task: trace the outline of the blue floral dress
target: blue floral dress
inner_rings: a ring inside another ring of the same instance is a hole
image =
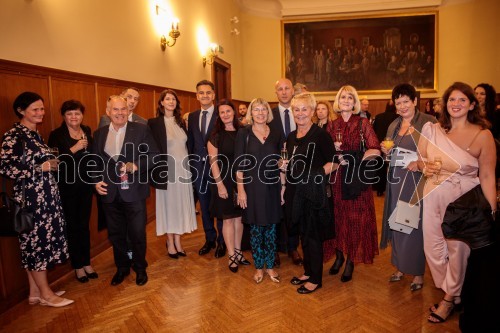
[[[43,271],[68,259],[65,223],[58,187],[54,175],[50,172],[41,172],[41,164],[51,158],[47,155],[49,147],[44,144],[43,140],[37,131],[32,131],[23,125],[16,123],[13,128],[4,134],[0,156],[0,174],[14,180],[13,192],[15,201],[20,202],[22,197],[22,180],[25,179],[25,187],[26,205],[34,214],[34,228],[31,232],[19,235],[22,263],[22,267],[31,271]],[[23,148],[23,141],[25,142],[26,164],[22,164]]]

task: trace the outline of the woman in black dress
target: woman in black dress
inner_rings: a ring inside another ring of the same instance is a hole
[[[59,159],[62,163],[59,168],[58,181],[67,227],[68,245],[71,262],[77,280],[82,283],[88,282],[90,278],[95,280],[98,276],[90,264],[90,234],[89,225],[92,203],[92,187],[86,174],[85,157],[89,160],[88,147],[92,145],[91,128],[82,124],[85,106],[77,100],[68,100],[61,105],[61,114],[64,120],[60,127],[52,131],[47,144],[51,147],[57,147],[59,152]]]
[[[68,257],[67,249],[65,221],[58,188],[52,171],[57,171],[58,161],[50,152],[37,130],[37,125],[42,123],[45,112],[42,96],[32,92],[23,92],[16,99],[13,104],[14,111],[21,121],[4,134],[0,155],[0,174],[14,180],[13,194],[16,201],[21,203],[24,184],[26,209],[33,213],[34,229],[29,232],[19,234],[22,267],[27,271],[29,286],[29,305],[38,304],[55,307],[64,307],[75,301],[60,297],[64,292],[53,292],[48,283],[47,269],[66,261]]]
[[[253,279],[257,283],[262,282],[264,273],[264,265],[267,267],[266,272],[274,283],[280,282],[279,274],[274,271],[274,261],[276,249],[276,224],[280,222],[285,180],[284,174],[280,174],[277,163],[280,149],[283,143],[283,138],[280,130],[276,130],[268,125],[272,120],[273,116],[269,104],[261,98],[252,100],[246,117],[250,125],[239,130],[236,138],[235,161],[234,166],[237,171],[237,187],[238,191],[237,202],[244,210],[245,223],[250,224],[251,244],[256,272]]]
[[[297,128],[287,136],[286,146],[288,158],[283,161],[282,169],[287,171],[287,184],[285,194],[285,211],[287,216],[286,221],[291,224],[288,229],[295,234],[300,234],[304,258],[303,264],[304,272],[302,276],[292,278],[291,283],[295,285],[302,285],[296,290],[301,294],[307,294],[313,292],[322,287],[323,255],[323,241],[333,237],[334,230],[331,192],[327,191],[329,175],[334,167],[339,165],[332,162],[335,154],[333,141],[328,133],[312,122],[312,117],[317,104],[313,94],[303,93],[294,97],[291,102],[291,108]]]
[[[211,214],[216,218],[223,220],[223,234],[229,257],[229,269],[235,274],[238,270],[238,264],[247,265],[251,263],[244,258],[241,248],[241,243],[243,232],[243,225],[241,221],[242,211],[239,207],[235,207],[233,196],[236,190],[235,175],[235,171],[232,167],[234,160],[235,144],[236,134],[240,126],[239,122],[235,115],[235,108],[233,102],[226,100],[222,100],[217,106],[219,116],[216,121],[215,127],[210,137],[207,147],[210,158],[211,171],[215,182],[212,186]]]

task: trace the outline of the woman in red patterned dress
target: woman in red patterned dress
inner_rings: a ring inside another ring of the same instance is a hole
[[[335,228],[336,238],[324,243],[324,260],[328,260],[335,251],[336,259],[329,272],[332,276],[337,274],[345,261],[344,254],[348,257],[341,279],[342,283],[351,281],[355,263],[373,263],[373,258],[378,252],[376,221],[374,203],[371,186],[367,184],[367,180],[358,178],[359,163],[363,160],[375,158],[380,155],[380,145],[376,135],[368,119],[359,117],[360,107],[360,101],[354,86],[343,86],[336,96],[333,107],[340,116],[328,126],[327,130],[333,139],[341,165],[337,171],[333,173],[331,179],[334,202]],[[365,153],[361,149],[362,137],[364,141]],[[352,170],[353,178],[346,181],[346,175],[350,176]],[[352,164],[357,166],[353,169]]]

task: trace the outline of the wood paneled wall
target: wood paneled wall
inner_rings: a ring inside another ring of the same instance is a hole
[[[0,60],[0,135],[4,133],[12,127],[13,123],[19,121],[14,112],[12,106],[14,99],[23,91],[35,91],[43,97],[46,112],[43,124],[39,127],[39,131],[46,142],[51,131],[59,126],[62,122],[60,107],[65,100],[76,99],[82,102],[85,106],[84,123],[91,127],[93,131],[97,128],[100,118],[105,112],[107,98],[111,95],[120,93],[124,88],[132,86],[139,89],[141,97],[136,112],[147,119],[155,117],[158,95],[165,87],[150,85],[76,73],[30,65],[10,61]],[[12,305],[25,299],[28,294],[28,284],[26,274],[20,267],[20,253],[18,240],[14,237],[0,237],[0,312],[3,312]],[[97,212],[96,203],[94,198],[90,223],[91,235],[91,257],[95,256],[110,246],[106,230],[98,231],[97,224]],[[200,107],[195,93],[176,90],[184,112],[190,112]],[[54,281],[72,270],[69,262],[49,271],[49,281]],[[154,191],[151,191],[151,197],[147,200],[148,218],[151,222],[155,214],[154,205]],[[233,101],[237,104],[241,101]]]

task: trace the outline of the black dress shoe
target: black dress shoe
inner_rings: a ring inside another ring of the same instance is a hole
[[[125,272],[121,271],[117,271],[113,277],[111,283],[111,285],[115,286],[121,284],[127,275],[128,276],[130,273],[130,271]]]
[[[296,277],[293,277],[290,282],[293,285],[301,285],[309,281],[309,279],[302,280]]]
[[[226,252],[226,248],[225,243],[221,242],[223,243],[217,243],[217,246],[215,252],[215,258],[220,258],[225,256]]]
[[[210,252],[211,249],[215,248],[215,242],[213,241],[206,241],[202,248],[199,251],[199,255],[204,255]]]
[[[88,279],[87,275],[81,276],[83,277],[78,277],[76,270],[75,269],[75,274],[76,280],[80,282],[81,283],[85,283],[89,282],[89,277]]]
[[[86,273],[87,277],[90,279],[96,279],[98,278],[98,274],[95,272],[91,272],[93,273]]]
[[[303,264],[303,260],[301,256],[300,255],[297,250],[292,250],[291,252],[290,250],[288,254],[290,258],[291,257],[294,264],[299,266]]]
[[[348,259],[345,266],[343,274],[341,276],[341,282],[347,282],[352,280],[352,277],[354,269],[354,263],[350,260]]]
[[[145,285],[148,281],[148,277],[146,272],[145,271],[141,271],[136,273],[136,285],[141,286]]]
[[[318,284],[315,289],[311,290],[307,289],[305,286],[305,285],[300,286],[297,290],[298,293],[301,294],[309,294],[314,292],[322,287],[322,284]]]
[[[185,251],[179,251],[181,252],[177,252],[177,256],[182,257],[186,257],[187,255]]]
[[[341,258],[337,258],[330,269],[329,270],[329,275],[335,275],[339,273],[340,269],[342,266],[345,260],[343,257]]]

